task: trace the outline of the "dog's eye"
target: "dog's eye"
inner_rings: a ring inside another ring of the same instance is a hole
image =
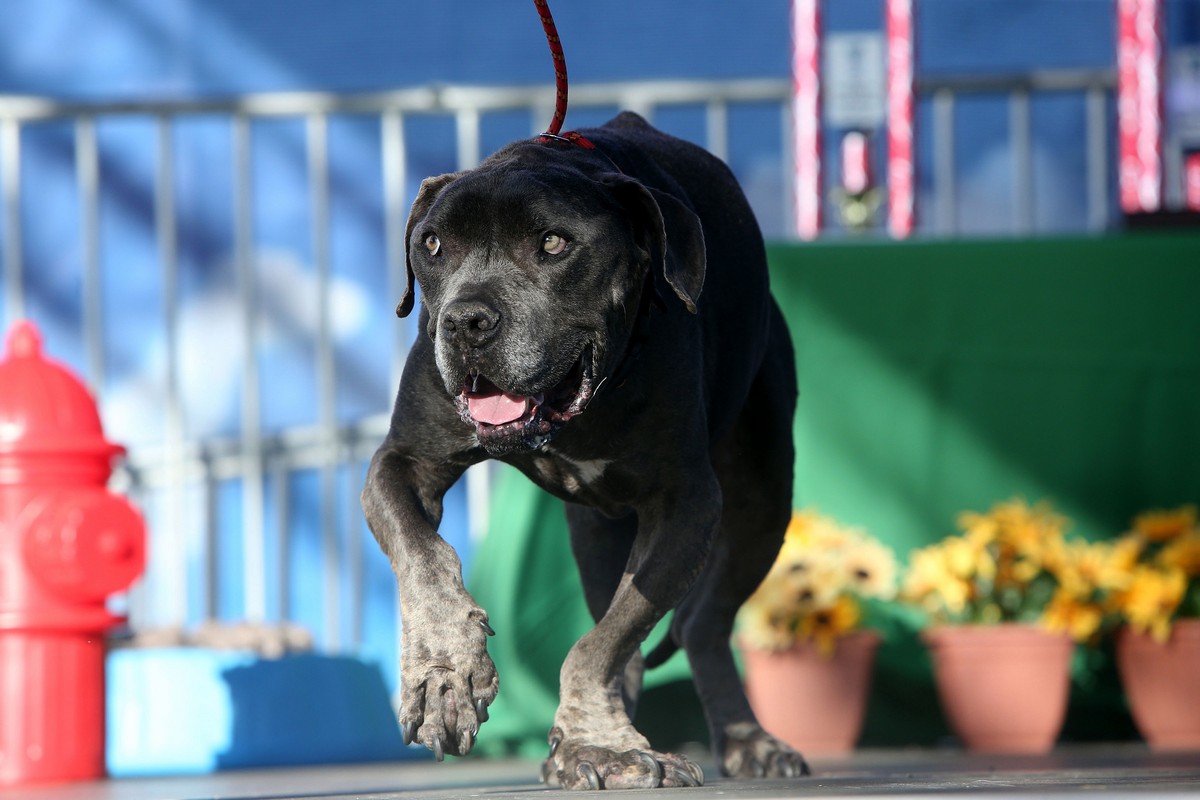
[[[441,246],[440,240],[436,235],[431,233],[425,237],[424,244],[431,256],[435,256],[439,255]]]
[[[542,242],[542,250],[546,253],[552,255],[557,255],[563,252],[567,246],[567,240],[559,235],[554,233],[548,233],[544,235]]]

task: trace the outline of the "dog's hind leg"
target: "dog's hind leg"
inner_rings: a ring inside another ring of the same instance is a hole
[[[707,716],[714,753],[723,774],[740,777],[793,777],[808,772],[802,756],[763,730],[754,717],[736,670],[730,643],[735,614],[769,570],[779,550],[791,512],[793,469],[792,422],[795,404],[795,383],[792,350],[787,339],[776,336],[756,379],[744,410],[731,433],[714,449],[714,465],[722,485],[723,509],[719,533],[702,575],[676,613],[672,635],[687,651],[696,687]]]

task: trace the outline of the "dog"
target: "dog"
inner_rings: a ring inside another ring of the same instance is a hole
[[[469,753],[500,683],[487,649],[488,615],[465,589],[456,552],[437,534],[444,494],[469,466],[490,457],[510,464],[565,503],[571,542],[595,627],[573,646],[562,665],[560,703],[551,730],[543,780],[568,788],[633,788],[700,785],[705,776],[691,758],[655,751],[631,723],[643,669],[685,649],[707,720],[716,763],[730,776],[797,776],[808,772],[803,757],[760,727],[744,695],[730,647],[734,615],[772,566],[790,517],[793,474],[792,422],[797,395],[793,350],[782,314],[769,292],[764,244],[750,206],[728,167],[701,148],[660,132],[638,115],[628,112],[567,138],[547,135],[510,144],[470,170],[424,180],[407,221],[407,286],[396,312],[403,318],[415,305],[414,280],[421,290],[420,334],[405,364],[388,434],[370,463],[361,499],[366,520],[397,575],[403,623],[400,724],[405,741],[420,741],[438,756]],[[639,649],[655,624],[674,609],[669,635],[645,660]]]

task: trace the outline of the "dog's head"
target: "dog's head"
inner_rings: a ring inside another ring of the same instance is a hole
[[[407,220],[407,289],[396,310],[404,317],[414,306],[414,280],[419,284],[439,373],[464,422],[474,426],[479,443],[493,456],[540,447],[570,420],[583,412],[596,390],[622,359],[650,276],[656,273],[693,314],[705,277],[704,242],[698,218],[679,201],[614,171],[583,171],[559,148],[530,143],[507,150],[475,170],[429,178],[422,185]]]

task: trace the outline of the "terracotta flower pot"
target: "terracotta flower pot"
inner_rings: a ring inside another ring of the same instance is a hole
[[[1120,677],[1137,727],[1151,747],[1158,750],[1200,750],[1200,619],[1176,620],[1167,643],[1160,644],[1151,637],[1126,627],[1118,631],[1116,641],[1116,655]]]
[[[1051,750],[1063,725],[1068,700],[1073,642],[1064,634],[1053,634],[1031,625],[1006,623],[995,625],[946,626],[927,631],[924,636],[933,661],[937,692],[948,723],[969,750],[984,752],[1011,753],[1043,753]]]
[[[823,657],[812,644],[798,644],[786,651],[771,651],[742,646],[747,694],[760,724],[771,733],[806,755],[834,755],[848,753],[853,749],[861,732],[879,635],[872,631],[858,631],[841,638],[832,656]]]

